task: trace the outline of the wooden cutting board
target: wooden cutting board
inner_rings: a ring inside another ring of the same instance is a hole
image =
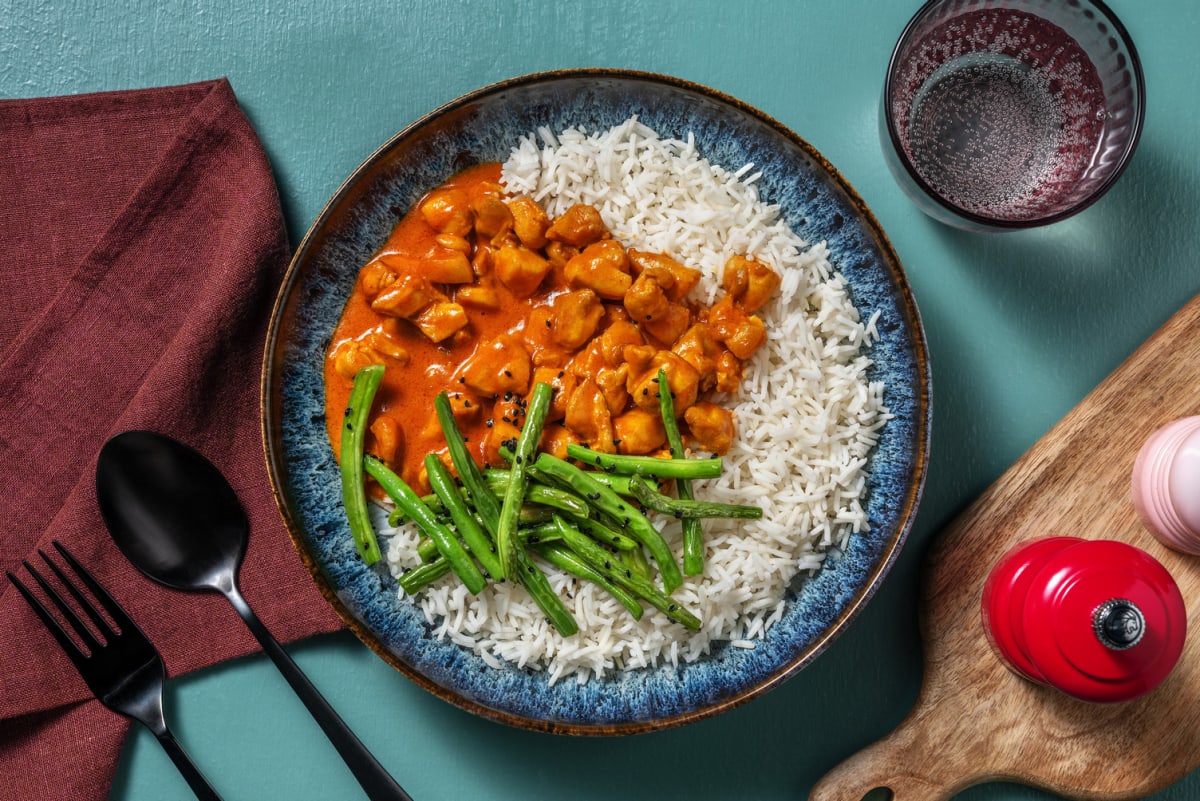
[[[1043,788],[1071,799],[1137,799],[1169,786],[1200,764],[1200,559],[1161,546],[1139,522],[1131,502],[1131,469],[1140,447],[1157,428],[1177,418],[1200,414],[1200,350],[1186,346],[1200,343],[1200,295],[1183,308],[998,479],[934,540],[922,580],[919,609],[925,664],[923,684],[915,707],[895,731],[842,763],[822,779],[810,794],[810,801],[860,801],[873,788],[890,788],[894,801],[939,801],[981,781],[1010,781]],[[988,644],[980,619],[981,592],[989,572],[1004,552],[1018,543],[1054,535],[1121,540],[1145,549],[1170,571],[1186,599],[1189,625],[1185,647],[1177,667],[1158,689],[1133,701],[1109,705],[1086,703],[1017,677],[1000,662]]]

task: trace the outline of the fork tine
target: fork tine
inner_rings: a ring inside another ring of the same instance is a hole
[[[47,554],[39,549],[38,553],[65,587],[91,621],[97,630],[105,640],[109,640],[117,634],[110,625],[99,613],[92,602],[84,596],[78,587],[76,581],[71,580],[59,566],[49,558]],[[99,586],[93,583],[84,582],[90,589]],[[55,540],[55,544],[62,553],[62,548]]]
[[[35,612],[66,653],[77,666],[85,656],[76,643],[71,638],[59,622],[33,593],[11,572],[6,571],[6,575]],[[26,568],[30,567],[26,561]]]
[[[26,560],[22,562],[26,569],[35,580],[49,599],[53,601],[63,618],[69,623],[88,650],[94,652],[101,645],[94,635],[87,627],[54,587]],[[41,554],[45,560],[45,554]]]
[[[76,559],[58,540],[51,542],[87,588],[98,601],[121,632],[133,630],[138,628],[123,608],[99,582]]]

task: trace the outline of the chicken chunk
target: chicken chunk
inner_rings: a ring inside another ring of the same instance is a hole
[[[420,212],[425,221],[437,232],[455,234],[466,237],[472,231],[474,216],[468,194],[460,188],[448,187],[433,191],[420,202]]]
[[[447,301],[446,296],[434,287],[430,281],[416,272],[408,271],[396,275],[392,282],[371,301],[371,308],[380,314],[408,319],[416,315],[423,309],[433,303]]]
[[[733,416],[729,410],[706,401],[700,401],[686,410],[683,416],[692,437],[702,448],[716,454],[723,455],[727,453],[735,435]]]
[[[631,249],[628,252],[629,258],[635,272],[639,274],[649,271],[654,275],[666,292],[669,300],[678,303],[699,283],[701,276],[700,271],[685,266],[668,255]],[[669,275],[669,280],[663,277]]]
[[[715,390],[725,393],[735,393],[742,382],[743,364],[733,353],[723,347],[716,360],[715,374],[716,378]]]
[[[550,270],[550,263],[536,252],[525,247],[502,246],[494,255],[495,276],[518,297],[528,297],[534,293]]]
[[[369,334],[367,341],[372,349],[380,355],[401,365],[407,364],[409,360],[409,352],[394,334],[383,326],[381,326]]]
[[[764,306],[781,283],[781,277],[766,264],[755,259],[738,256],[733,256],[726,263],[722,277],[723,288],[745,311],[751,313],[758,310]]]
[[[512,228],[521,243],[527,247],[537,251],[547,246],[546,232],[550,225],[550,220],[543,208],[535,201],[530,198],[518,197],[507,201],[507,206],[512,216],[513,222]]]
[[[433,342],[440,342],[449,338],[467,326],[469,322],[464,308],[457,303],[447,302],[432,303],[415,316],[411,318],[413,322],[422,333]]]
[[[613,423],[618,452],[637,455],[648,454],[662,447],[666,440],[666,433],[661,415],[642,408],[634,408],[614,418]]]
[[[571,258],[564,267],[564,276],[573,286],[590,288],[603,298],[611,300],[621,300],[634,281],[629,273],[630,267],[624,248],[613,240],[603,240],[587,246],[577,255]]]
[[[603,368],[596,373],[595,380],[601,391],[612,415],[618,415],[628,404],[630,399],[627,388],[629,368],[628,364],[622,364],[617,367],[609,367]]]
[[[507,465],[506,459],[502,456],[501,449],[506,446],[510,446],[520,435],[520,430],[510,417],[501,410],[497,410],[489,420],[483,444],[483,453],[485,462],[490,465]]]
[[[653,411],[659,408],[659,395],[658,374],[660,369],[666,371],[668,384],[672,394],[677,415],[696,402],[699,389],[699,373],[686,361],[671,351],[655,349],[650,346],[628,346],[624,351],[630,369],[626,387],[636,406]]]
[[[586,289],[562,293],[553,300],[549,319],[549,327],[551,339],[560,346],[568,350],[575,350],[592,338],[604,313],[603,305],[594,291]]]
[[[359,285],[368,301],[374,299],[378,294],[395,280],[398,272],[382,258],[375,258],[363,267],[358,276]]]
[[[624,350],[626,345],[645,345],[645,340],[637,326],[627,321],[619,320],[606,327],[601,334],[593,338],[586,348],[577,354],[568,365],[568,370],[583,378],[594,376],[601,369],[620,365],[625,361]]]
[[[568,444],[578,444],[582,442],[578,435],[565,426],[558,424],[549,424],[544,429],[539,444],[539,449],[561,459],[568,459],[567,448]]]
[[[403,446],[404,438],[402,428],[394,418],[385,414],[380,414],[371,423],[369,427],[371,438],[367,445],[367,450],[376,456],[387,465],[394,467],[403,456]]]
[[[405,254],[385,254],[378,259],[389,265],[398,275],[409,274],[418,275],[433,283],[460,284],[470,283],[475,279],[468,256],[461,250],[444,247],[439,245],[423,256],[416,256]]]
[[[480,342],[461,367],[461,376],[466,386],[483,396],[494,396],[509,392],[523,395],[528,391],[531,374],[531,364],[529,354],[521,342],[511,335],[503,334],[491,340]]]
[[[661,285],[649,271],[643,271],[624,293],[623,304],[631,319],[641,324],[647,321],[652,321],[666,315],[671,305]]]
[[[562,420],[565,416],[568,401],[578,386],[579,380],[575,374],[555,367],[547,366],[539,366],[534,369],[531,385],[539,383],[547,383],[555,389],[548,412],[547,419],[553,421]]]
[[[643,321],[640,325],[653,339],[665,346],[669,347],[673,345],[679,337],[683,335],[691,323],[691,315],[687,307],[677,304],[670,304],[665,314],[654,319]]]
[[[611,453],[615,452],[613,427],[611,414],[602,390],[594,380],[586,379],[579,386],[569,399],[563,424],[571,430],[592,448],[600,452]]]
[[[765,327],[761,319],[754,315],[748,314],[739,306],[734,303],[731,295],[725,295],[710,310],[708,322],[716,339],[721,342],[739,359],[748,359],[765,341],[766,335]]]
[[[495,310],[500,308],[501,302],[498,293],[494,286],[480,282],[475,284],[461,286],[454,295],[455,301],[467,307],[480,310]]]
[[[474,218],[474,230],[480,237],[489,240],[513,228],[515,220],[511,209],[499,196],[488,194],[477,198],[470,203]]]
[[[342,378],[352,381],[362,368],[376,364],[384,364],[383,360],[377,352],[366,343],[356,340],[349,340],[338,344],[331,353],[334,369]]]
[[[547,239],[582,248],[599,241],[609,234],[597,208],[586,204],[575,204],[569,208],[560,216],[552,222],[546,232]]]
[[[706,324],[698,323],[693,325],[675,341],[671,350],[697,369],[699,376],[701,390],[711,389],[716,384],[716,372],[717,358],[724,349],[715,341],[710,330]]]

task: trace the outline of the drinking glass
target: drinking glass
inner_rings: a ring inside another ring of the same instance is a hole
[[[997,231],[1028,228],[1060,221],[1091,205],[1113,185],[1131,158],[1140,135],[1145,109],[1145,92],[1140,60],[1124,26],[1103,3],[1092,0],[930,0],[915,14],[899,38],[890,61],[882,95],[880,134],[890,171],[919,208],[936,219],[966,230]]]

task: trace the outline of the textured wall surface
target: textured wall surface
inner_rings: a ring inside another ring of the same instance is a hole
[[[914,620],[921,553],[940,528],[1200,288],[1200,91],[1200,7],[1186,0],[1111,0],[1142,54],[1148,89],[1148,114],[1140,148],[1124,177],[1102,201],[1076,218],[1047,229],[995,237],[952,231],[922,216],[906,199],[884,166],[877,131],[879,92],[891,45],[918,2],[855,0],[769,0],[744,4],[707,0],[635,0],[574,3],[341,0],[95,3],[0,0],[0,97],[29,97],[180,83],[227,75],[271,154],[294,245],[344,177],[391,134],[458,95],[497,80],[545,69],[587,66],[625,67],[675,75],[726,92],[772,115],[812,143],[846,176],[876,213],[904,263],[925,322],[934,374],[933,455],[924,501],[909,545],[874,601],[830,650],[788,684],[737,710],[682,729],[625,739],[570,739],[515,731],[468,716],[405,681],[347,634],[311,641],[292,649],[301,665],[416,799],[799,799],[825,771],[898,724],[916,696],[921,668]],[[260,657],[171,682],[169,703],[179,736],[229,799],[352,799],[360,792],[273,667]],[[138,731],[126,749],[113,801],[188,798],[186,788],[150,736]],[[966,790],[959,798],[992,801],[1049,797],[1014,785],[990,784]],[[1163,800],[1200,797],[1200,778],[1194,775],[1155,797]]]

